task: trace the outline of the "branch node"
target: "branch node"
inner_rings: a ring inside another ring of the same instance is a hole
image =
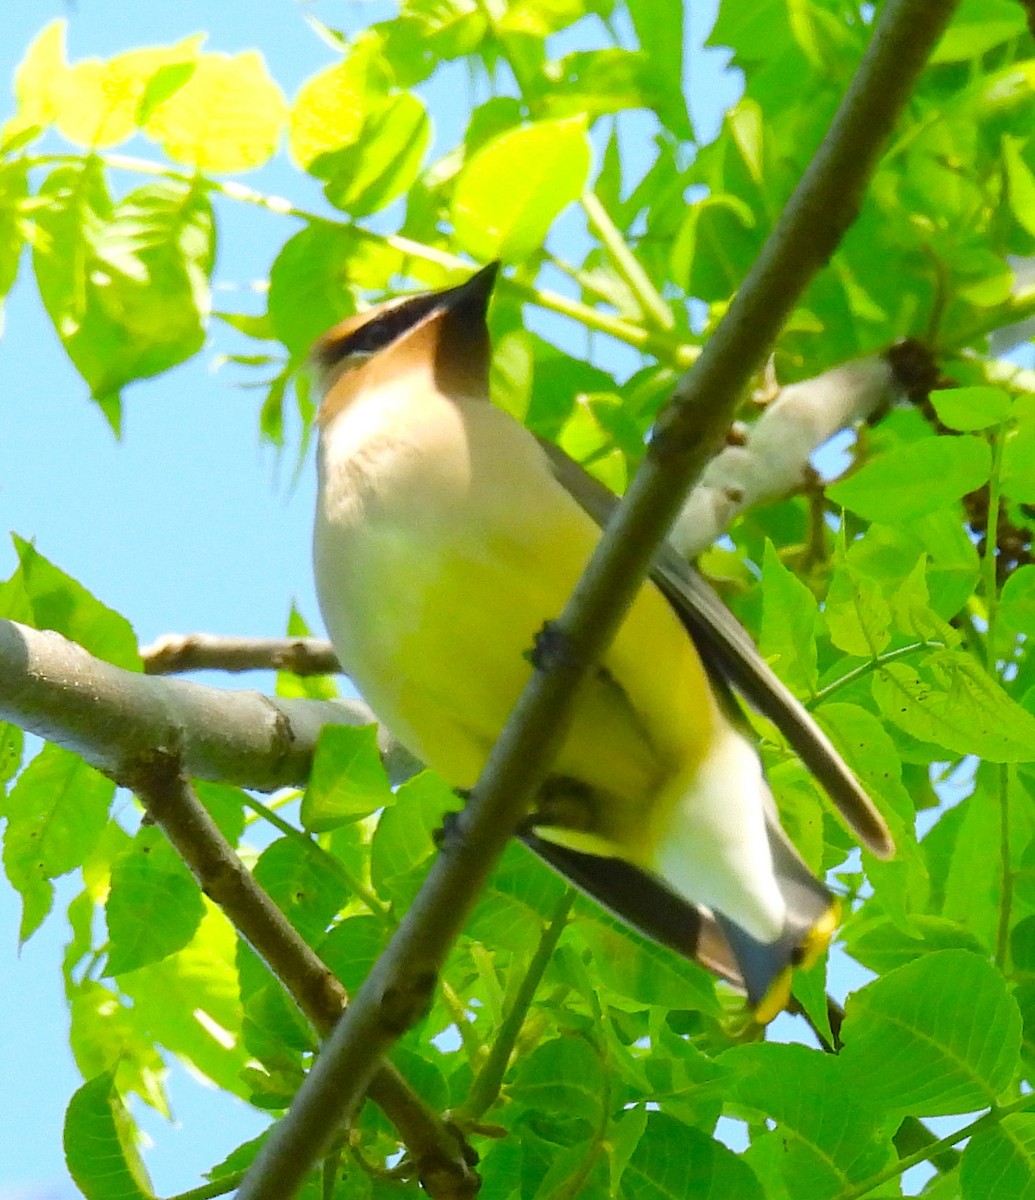
[[[570,638],[557,621],[547,621],[535,635],[533,649],[528,655],[529,660],[536,670],[544,674],[548,674],[564,669],[578,668],[579,657]]]
[[[380,1006],[380,1017],[383,1028],[394,1037],[400,1037],[425,1017],[430,1010],[439,976],[435,970],[428,968],[414,970],[401,977],[398,982],[386,988],[381,997]]]

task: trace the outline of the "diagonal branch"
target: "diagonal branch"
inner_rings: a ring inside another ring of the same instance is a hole
[[[354,1110],[383,1054],[427,1008],[437,974],[472,905],[562,740],[566,716],[582,680],[614,635],[686,493],[729,427],[737,398],[758,366],[802,291],[831,254],[854,217],[885,140],[954,7],[952,0],[889,0],[882,9],[870,46],[828,133],[727,314],[689,376],[682,381],[649,452],[558,623],[570,650],[534,674],[501,736],[460,823],[459,835],[446,845],[397,932],[342,1018],[284,1120],[275,1129],[238,1191],[238,1200],[289,1200],[344,1118]]]
[[[175,752],[157,750],[139,757],[117,781],[133,790],[192,871],[206,895],[215,902],[286,987],[302,1011],[323,1035],[329,1032],[347,1004],[347,993],[337,978],[306,943],[250,873],[195,794]],[[443,1121],[431,1111],[394,1067],[385,1063],[371,1081],[368,1094],[395,1125],[426,1191],[440,1200],[466,1200],[474,1195],[479,1185],[471,1167],[471,1153],[454,1125]]]

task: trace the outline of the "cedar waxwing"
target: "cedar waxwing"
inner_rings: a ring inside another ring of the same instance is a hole
[[[557,448],[542,442],[489,400],[486,311],[497,270],[494,264],[453,289],[401,298],[345,320],[316,343],[313,357],[323,391],[314,562],[321,609],[340,662],[380,719],[411,752],[459,789],[471,788],[532,670],[527,654],[543,624],[559,614],[590,556],[616,498]],[[792,967],[811,963],[826,948],[838,921],[838,901],[808,869],[781,828],[751,735],[730,688],[777,724],[868,847],[883,858],[894,851],[888,828],[829,741],[763,661],[749,638],[702,579],[670,549],[663,549],[603,660],[581,693],[571,726],[521,836],[543,859],[640,931],[744,987],[757,1020],[769,1021],[789,1000]]]

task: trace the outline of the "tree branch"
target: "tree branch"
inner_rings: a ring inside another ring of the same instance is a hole
[[[710,546],[740,513],[761,503],[789,494],[802,488],[812,453],[839,431],[859,423],[894,401],[902,391],[893,363],[884,355],[854,360],[838,366],[819,376],[783,387],[738,444],[727,444],[709,463],[679,513],[668,539],[686,558],[694,558]]]
[[[896,118],[954,6],[951,0],[890,0],[882,8],[870,46],[829,131],[738,295],[689,376],[682,383],[643,464],[558,623],[570,650],[533,675],[498,742],[452,840],[446,844],[395,935],[342,1018],[284,1120],[276,1126],[238,1191],[238,1200],[289,1200],[343,1119],[352,1113],[383,1054],[427,1008],[438,972],[478,894],[560,745],[577,688],[612,638],[647,573],[656,547],[677,515],[686,491],[726,432],[738,398],[806,285],[828,258],[855,215],[863,189]]]
[[[320,701],[268,697],[253,691],[231,692],[181,680],[153,678],[106,664],[55,632],[38,630],[7,620],[0,620],[0,718],[75,752],[103,772],[117,778],[128,764],[157,747],[175,748],[189,777],[226,782],[262,791],[306,783],[318,734],[326,724],[366,725],[376,721],[368,706],[357,700]],[[381,728],[379,742],[390,778],[394,783],[413,775],[415,760]]]
[[[125,769],[118,782],[132,789],[196,877],[204,893],[215,902],[290,992],[296,1003],[322,1034],[330,1032],[346,1005],[348,997],[342,984],[308,945],[250,873],[196,795],[176,754],[161,749],[142,755]],[[394,1067],[385,1063],[372,1079],[368,1095],[394,1123],[428,1193],[443,1200],[473,1197],[479,1185],[471,1169],[471,1153],[454,1126],[444,1122],[428,1108]]]
[[[140,650],[145,673],[151,675],[165,675],[197,670],[212,669],[233,672],[268,669],[288,671],[300,676],[337,674],[342,670],[329,641],[313,638],[267,638],[193,633],[189,634],[165,634]]]

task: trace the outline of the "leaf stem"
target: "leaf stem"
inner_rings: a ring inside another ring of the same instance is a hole
[[[1013,1103],[999,1107],[993,1106],[989,1111],[957,1131],[903,1158],[898,1159],[894,1164],[857,1185],[844,1190],[840,1195],[840,1200],[856,1200],[937,1154],[953,1147],[991,1124],[999,1122],[1003,1117],[1035,1107],[1035,1092],[1021,1097]]]
[[[913,643],[878,655],[850,671],[818,691],[806,703],[806,707],[811,710],[830,699],[832,695],[875,670],[886,664],[920,651],[930,649],[946,649],[944,643],[934,640]]]
[[[569,917],[577,893],[571,888],[566,888],[542,934],[509,1010],[505,1016],[482,1068],[473,1083],[466,1099],[455,1115],[459,1121],[477,1120],[496,1102],[513,1051],[539,984]]]
[[[988,487],[988,501],[982,576],[987,616],[986,653],[987,666],[990,674],[996,676],[995,624],[999,600],[998,575],[998,528],[1001,505],[1001,479],[1005,439],[1003,427],[999,427],[994,434],[992,467]]]
[[[244,1177],[245,1171],[238,1171],[218,1178],[197,1187],[170,1197],[169,1200],[208,1200],[231,1192],[238,1186]]]
[[[345,867],[341,860],[324,849],[315,839],[280,816],[268,805],[253,796],[245,794],[244,803],[256,813],[286,836],[301,843],[327,866],[350,891],[375,915],[385,921],[390,917],[390,907],[382,901]]]
[[[997,787],[1000,811],[1001,827],[1000,847],[1001,863],[1001,895],[999,911],[995,959],[997,966],[1006,973],[1008,966],[1014,878],[1011,861],[1011,833],[1009,795],[1009,768],[1007,764],[999,764],[996,770]]]
[[[590,230],[599,238],[618,273],[633,293],[643,312],[653,324],[666,331],[672,331],[675,326],[675,320],[670,309],[637,259],[633,254],[603,203],[594,192],[587,190],[582,196],[580,202],[585,213]]]

